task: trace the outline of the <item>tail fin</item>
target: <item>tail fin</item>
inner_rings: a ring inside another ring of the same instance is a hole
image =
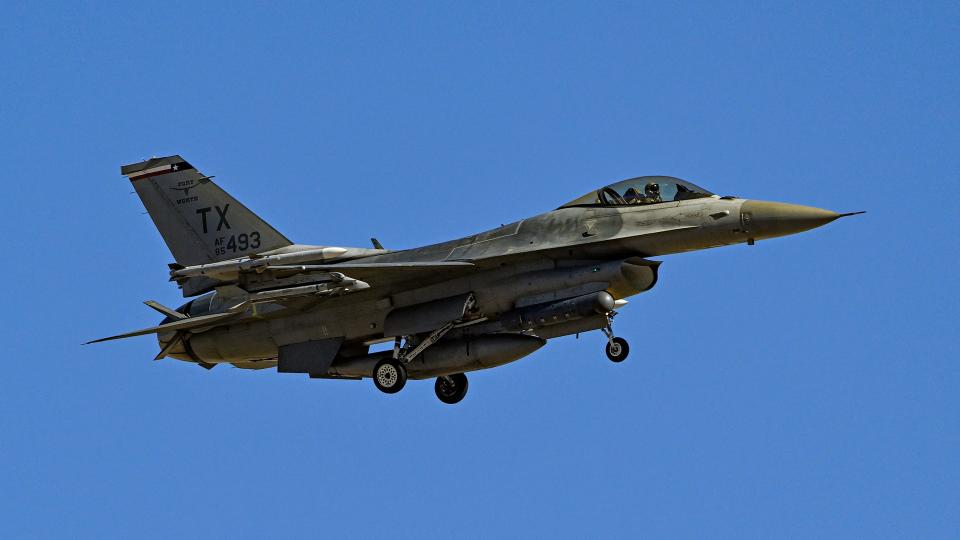
[[[220,261],[288,246],[292,244],[287,238],[220,188],[208,176],[204,176],[190,164],[177,155],[149,160],[121,167],[121,173],[129,178],[166,244],[178,264],[186,266]]]

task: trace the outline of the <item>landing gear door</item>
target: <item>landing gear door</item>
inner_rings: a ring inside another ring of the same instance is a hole
[[[339,350],[343,341],[342,337],[318,340],[279,346],[278,373],[307,373],[322,376],[327,375],[328,370]]]

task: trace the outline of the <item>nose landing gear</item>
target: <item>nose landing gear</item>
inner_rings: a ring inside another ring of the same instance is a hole
[[[626,359],[629,353],[629,345],[625,339],[618,337],[614,337],[608,341],[608,343],[605,348],[606,354],[609,360],[619,363]]]
[[[605,349],[607,358],[614,362],[619,363],[626,359],[629,353],[629,346],[627,341],[623,338],[614,336],[612,327],[612,323],[615,313],[611,312],[607,317],[608,322],[606,327],[601,329],[608,339],[608,342]]]

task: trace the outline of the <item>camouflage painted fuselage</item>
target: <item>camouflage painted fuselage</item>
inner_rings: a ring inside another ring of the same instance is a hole
[[[229,362],[244,367],[273,367],[282,345],[342,336],[341,357],[365,355],[368,344],[393,338],[384,334],[384,320],[393,309],[474,292],[480,316],[492,320],[518,306],[531,305],[606,290],[619,300],[649,289],[655,284],[658,264],[644,258],[748,241],[741,222],[742,199],[722,199],[713,197],[645,206],[604,208],[584,207],[562,208],[468,237],[415,249],[371,255],[351,262],[378,263],[444,261],[470,261],[477,265],[468,271],[436,272],[432,275],[396,276],[378,281],[376,287],[340,297],[302,300],[284,307],[259,306],[231,324],[194,335],[190,341],[191,351],[174,349],[172,356],[190,361],[199,359],[207,363]],[[548,328],[532,334],[553,337],[600,328],[606,321],[596,317],[583,325],[569,324],[563,328]],[[192,316],[205,314],[216,292],[195,300],[189,311]],[[349,274],[364,279],[363,272],[353,271]],[[161,344],[172,336],[160,335]]]
[[[590,192],[560,208],[472,236],[409,250],[388,251],[374,241],[374,249],[297,245],[177,155],[122,166],[175,259],[170,275],[191,301],[175,311],[151,301],[150,306],[168,316],[160,325],[96,341],[157,334],[162,349],[157,359],[169,356],[209,368],[224,362],[252,370],[277,366],[278,371],[324,378],[370,378],[375,366],[389,365],[373,379],[384,392],[395,379],[438,377],[437,395],[460,400],[466,387],[463,372],[497,366],[526,356],[554,337],[602,329],[608,337],[608,356],[617,362],[626,356],[626,341],[612,335],[611,319],[626,298],[654,287],[660,263],[648,258],[804,232],[839,218],[841,214],[810,207],[718,196],[681,179],[659,176],[629,179]],[[370,345],[394,341],[394,350],[370,354]]]

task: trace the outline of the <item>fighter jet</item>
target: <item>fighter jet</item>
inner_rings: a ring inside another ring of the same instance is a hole
[[[210,369],[223,363],[244,369],[269,369],[323,379],[371,380],[383,393],[394,394],[403,389],[407,381],[435,378],[435,393],[443,403],[459,403],[468,392],[467,372],[497,367],[526,357],[554,338],[598,330],[606,336],[606,357],[620,363],[630,354],[628,342],[614,333],[614,318],[630,297],[649,290],[657,283],[661,263],[651,257],[744,243],[799,233],[860,212],[843,214],[812,207],[716,195],[690,182],[667,176],[643,176],[605,185],[548,212],[459,239],[413,249],[389,250],[372,238],[373,248],[295,244],[178,155],[121,166],[121,174],[128,177],[173,256],[169,277],[190,300],[175,310],[153,301],[144,302],[165,317],[158,325],[89,343],[155,334],[161,348],[155,359],[174,358]]]

